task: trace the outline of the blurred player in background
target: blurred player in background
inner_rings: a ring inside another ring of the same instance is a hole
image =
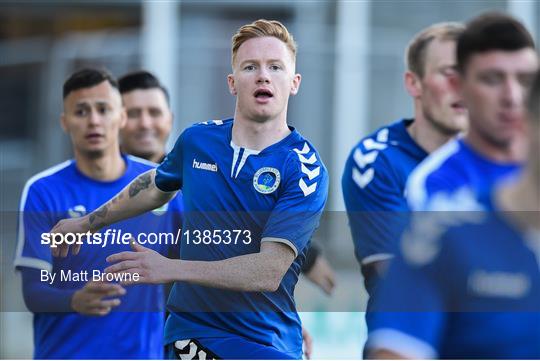
[[[383,274],[406,225],[408,209],[404,192],[407,179],[412,170],[430,153],[467,128],[467,115],[461,98],[457,92],[455,81],[457,69],[455,51],[457,39],[464,29],[463,25],[456,23],[439,23],[422,30],[411,41],[406,52],[406,61],[405,86],[414,101],[414,119],[403,119],[381,128],[361,140],[352,151],[347,161],[342,179],[342,187],[357,258],[360,263],[366,289],[371,297],[376,286]],[[368,300],[368,312],[372,300]]]
[[[403,241],[403,255],[395,260],[376,300],[377,306],[391,312],[375,313],[374,318],[375,331],[369,335],[368,346],[372,357],[386,359],[400,358],[487,359],[540,359],[540,76],[537,74],[528,102],[528,159],[518,179],[506,179],[497,184],[485,200],[490,204],[491,212],[440,212],[443,219],[439,226],[417,220]]]
[[[170,100],[168,91],[154,75],[149,72],[142,70],[126,74],[118,79],[119,87],[127,114],[127,123],[121,130],[121,147],[124,152],[158,163],[164,160],[166,153],[166,143],[172,129],[173,116],[170,106]],[[335,273],[316,245],[310,244],[306,256],[306,260],[302,266],[302,273],[312,282],[317,285],[327,294],[331,294],[335,285]]]
[[[233,73],[228,77],[230,93],[237,97],[234,119],[207,121],[188,128],[179,137],[173,149],[158,168],[140,176],[113,199],[88,216],[75,220],[63,220],[54,227],[54,232],[69,233],[84,233],[139,214],[167,202],[179,188],[183,190],[185,210],[184,236],[181,248],[181,260],[170,260],[138,244],[133,244],[134,252],[124,252],[107,258],[113,265],[106,271],[118,274],[139,274],[143,283],[162,283],[172,280],[176,281],[168,305],[171,314],[167,321],[165,340],[169,348],[169,356],[174,358],[203,357],[270,359],[300,358],[302,353],[301,323],[295,309],[293,292],[309,241],[318,223],[327,198],[328,178],[326,170],[313,146],[293,128],[288,126],[286,119],[289,96],[298,93],[301,77],[295,71],[296,44],[287,29],[277,21],[259,20],[240,28],[233,37],[232,58]],[[53,250],[55,255],[66,256],[69,252],[69,245]],[[74,245],[73,254],[79,253],[80,245]]]
[[[457,54],[460,91],[468,109],[470,122],[469,130],[465,138],[451,142],[429,157],[411,174],[407,188],[407,196],[412,210],[472,210],[485,208],[493,184],[500,179],[517,173],[524,158],[525,128],[523,117],[524,108],[523,103],[533,75],[538,67],[538,61],[532,37],[521,23],[506,14],[487,13],[471,21],[458,41]]]
[[[62,128],[71,138],[75,157],[34,176],[27,182],[22,195],[18,238],[19,240],[15,265],[22,274],[24,299],[30,311],[34,312],[34,357],[60,359],[163,358],[162,343],[164,322],[163,315],[163,286],[144,286],[126,287],[93,279],[94,271],[102,272],[107,264],[105,258],[113,253],[129,249],[129,245],[115,244],[89,246],[86,253],[64,259],[53,258],[49,246],[41,242],[41,235],[49,231],[60,219],[84,216],[112,197],[139,175],[153,168],[148,162],[120,154],[119,129],[124,125],[126,118],[116,80],[106,70],[84,69],[72,74],[63,86],[64,110],[61,119]],[[143,231],[176,231],[182,199],[178,198],[170,202],[170,211],[146,213],[135,219],[116,225],[115,229],[134,234]],[[156,251],[167,254],[168,245],[151,246]],[[110,312],[114,310],[129,312]]]

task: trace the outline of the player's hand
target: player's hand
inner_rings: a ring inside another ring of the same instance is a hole
[[[49,233],[54,233],[65,236],[65,235],[70,234],[76,235],[86,233],[90,230],[88,217],[83,217],[60,220],[52,229]],[[69,252],[70,244],[54,239],[51,243],[51,252],[54,257],[66,257]],[[71,246],[73,255],[77,255],[82,245],[74,240],[75,241]],[[55,237],[60,239],[60,236]],[[70,239],[70,243],[72,243]]]
[[[331,295],[335,286],[335,275],[334,271],[331,267],[326,259],[322,255],[318,255],[312,267],[309,272],[305,273],[306,277],[312,282],[320,287],[326,294]]]
[[[126,281],[120,283],[124,284],[143,283],[158,284],[170,282],[173,280],[171,276],[174,272],[174,265],[179,260],[172,260],[163,256],[154,250],[145,247],[132,240],[131,245],[132,251],[121,252],[107,257],[106,261],[113,264],[105,269],[105,273],[122,274],[131,274],[133,277],[126,277]],[[138,281],[134,281],[134,275],[138,275]]]
[[[302,326],[303,349],[304,354],[306,358],[307,359],[311,359],[312,352],[313,348],[313,341],[312,337],[307,330],[307,329]]]
[[[73,294],[71,301],[71,305],[72,309],[81,314],[95,316],[104,316],[111,312],[112,308],[117,307],[121,302],[119,298],[114,298],[110,299],[109,297],[116,297],[124,295],[126,291],[121,285],[105,282],[89,281],[84,287]]]

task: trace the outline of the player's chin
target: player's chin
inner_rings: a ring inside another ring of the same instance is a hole
[[[107,148],[105,145],[94,145],[90,146],[87,146],[82,149],[81,148],[82,153],[87,155],[87,156],[92,158],[99,157],[103,156]]]

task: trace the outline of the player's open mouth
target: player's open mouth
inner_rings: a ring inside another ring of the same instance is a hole
[[[264,89],[257,89],[254,93],[255,98],[262,100],[268,99],[273,97],[273,93],[270,90],[266,89],[262,88]]]
[[[91,133],[85,136],[85,138],[89,140],[96,140],[100,139],[104,137],[102,134],[96,133]]]
[[[458,101],[451,104],[451,107],[456,110],[463,111],[467,110],[466,109],[465,105],[462,101]]]

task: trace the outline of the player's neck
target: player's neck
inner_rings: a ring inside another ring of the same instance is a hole
[[[525,143],[520,143],[517,137],[506,146],[501,146],[489,141],[480,135],[475,130],[471,129],[465,137],[466,143],[483,156],[493,161],[501,163],[522,163],[526,157],[526,150]]]
[[[93,157],[89,155],[82,154],[81,152],[75,151],[75,155],[76,165],[79,171],[91,179],[102,181],[112,181],[118,179],[125,173],[126,165],[119,150],[106,152],[100,156]]]
[[[148,158],[144,158],[150,161],[158,164],[162,162],[166,154],[164,149],[163,152],[153,154],[153,155]]]
[[[291,132],[286,123],[286,119],[276,119],[263,122],[257,122],[240,117],[235,117],[232,130],[232,139],[235,144],[241,147],[247,148],[259,151],[264,149],[271,145],[276,143],[288,136]]]
[[[497,191],[495,199],[499,208],[509,217],[510,221],[517,225],[521,229],[540,229],[540,191],[538,170],[531,167],[527,167],[518,181],[502,185]]]
[[[407,128],[407,130],[412,139],[423,149],[428,153],[431,153],[440,147],[455,136],[453,135],[444,134],[426,119],[422,113],[416,111],[415,119],[413,123]]]

